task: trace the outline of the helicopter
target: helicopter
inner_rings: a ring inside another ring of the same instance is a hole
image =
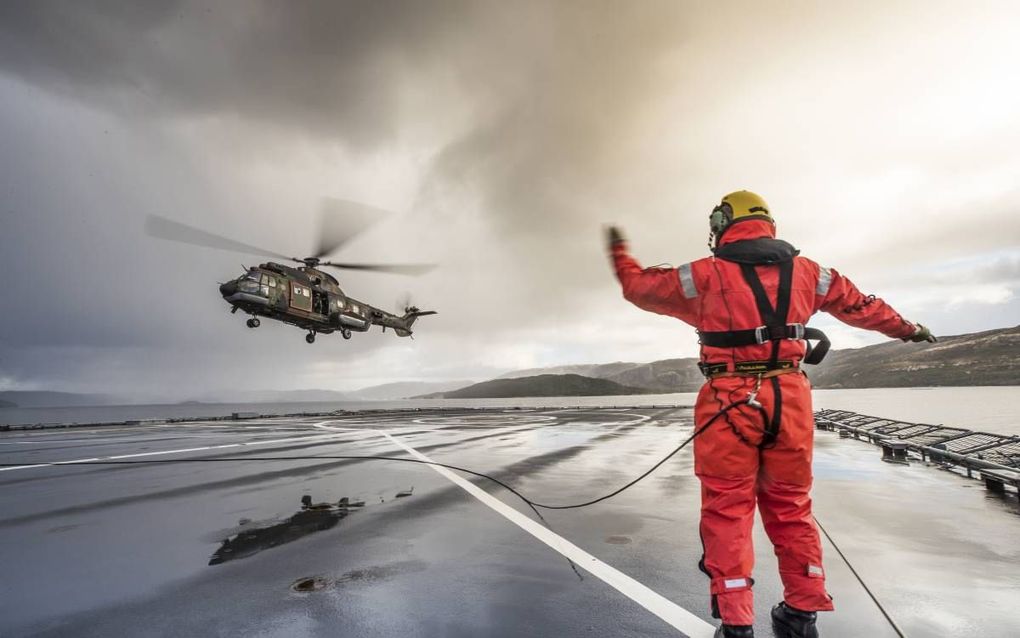
[[[146,231],[152,237],[210,248],[254,254],[302,264],[296,267],[271,261],[245,269],[239,277],[220,284],[219,292],[235,314],[239,310],[250,316],[245,324],[252,329],[260,327],[260,318],[273,319],[307,330],[306,343],[315,343],[316,335],[337,332],[345,339],[350,339],[354,332],[367,332],[373,325],[391,329],[400,337],[412,336],[412,326],[419,317],[438,314],[434,311],[423,311],[412,305],[405,306],[403,315],[393,314],[347,296],[341,288],[337,279],[323,268],[415,275],[426,273],[435,266],[427,264],[383,264],[341,263],[323,260],[386,212],[347,200],[326,199],[324,206],[318,247],[314,256],[299,258],[289,257],[156,215],[149,215],[146,220]]]

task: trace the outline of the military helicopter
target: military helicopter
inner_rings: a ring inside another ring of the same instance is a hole
[[[247,269],[242,275],[219,286],[220,295],[231,305],[231,314],[240,310],[248,315],[247,326],[253,329],[259,327],[261,317],[277,320],[307,330],[306,341],[314,344],[317,333],[328,334],[338,331],[344,339],[351,339],[353,332],[366,332],[374,325],[392,329],[400,337],[412,336],[412,325],[420,317],[437,313],[408,305],[401,317],[347,296],[340,287],[337,279],[321,268],[330,268],[412,275],[423,274],[434,267],[426,264],[381,264],[341,263],[323,260],[386,212],[350,201],[329,199],[325,201],[318,247],[314,256],[302,258],[289,257],[155,215],[148,216],[145,229],[149,235],[157,238],[210,248],[248,253],[304,264],[296,267],[270,261]]]

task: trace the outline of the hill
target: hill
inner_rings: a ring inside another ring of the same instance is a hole
[[[456,390],[425,395],[417,398],[492,398],[582,396],[596,396],[646,394],[655,392],[647,389],[625,386],[609,380],[595,378],[574,374],[543,374],[535,376],[531,376],[508,379],[496,379],[472,385]]]
[[[830,351],[822,365],[805,367],[815,388],[846,388],[936,386],[1020,385],[1020,326],[940,338],[938,343],[906,344],[898,340],[861,348]],[[698,370],[696,358],[677,358],[645,363],[616,362],[605,364],[584,364],[541,369],[530,369],[506,374],[500,379],[569,372],[606,380],[652,392],[696,392],[705,380]]]
[[[936,344],[906,344],[896,341],[856,349],[832,351],[822,364],[809,373],[816,388],[855,388],[880,387],[1003,385],[1020,385],[1020,326],[941,338]]]
[[[368,387],[348,392],[346,398],[354,400],[389,400],[402,399],[428,393],[440,393],[465,387],[473,382],[469,380],[462,380],[458,381],[436,382],[396,382]]]
[[[498,378],[513,378],[546,374],[575,374],[609,380],[624,385],[636,387],[651,391],[657,391],[666,393],[684,391],[696,391],[704,379],[697,367],[698,358],[679,358],[661,360],[649,363],[616,362],[605,364],[585,364],[554,367],[542,369],[531,369],[505,374]]]
[[[115,398],[107,395],[89,394],[80,394],[50,391],[15,391],[0,391],[0,403],[7,403],[11,405],[1,407],[20,407],[25,408],[48,407],[71,407],[105,405],[116,403]]]

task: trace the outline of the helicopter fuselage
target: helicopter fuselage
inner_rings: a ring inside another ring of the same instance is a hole
[[[417,317],[426,314],[412,308],[402,317],[384,311],[345,295],[335,278],[329,274],[308,266],[296,268],[272,262],[268,262],[249,269],[238,278],[220,285],[220,293],[232,307],[232,312],[239,310],[251,316],[247,325],[253,328],[259,326],[258,317],[274,319],[310,331],[306,340],[313,343],[315,334],[339,331],[346,338],[350,338],[352,332],[365,332],[374,325],[393,328],[399,336],[410,336],[412,324]]]

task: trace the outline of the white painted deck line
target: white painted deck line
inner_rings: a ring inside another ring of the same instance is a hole
[[[108,460],[117,460],[193,452],[241,447],[293,442],[324,442],[343,436],[338,434],[294,437],[280,439],[208,446],[120,455],[114,456],[51,462],[0,468],[0,472],[85,463],[90,462]],[[313,424],[317,426],[322,424]]]
[[[524,515],[448,469],[430,464],[430,468],[463,489],[478,500],[557,552],[573,561],[576,565],[598,578],[690,638],[713,638],[715,628],[697,616],[657,593],[645,585],[626,575],[538,523]],[[430,458],[402,442],[383,430],[374,431],[421,461],[434,462]],[[313,425],[318,428],[339,431],[344,429],[329,427],[324,422]]]

